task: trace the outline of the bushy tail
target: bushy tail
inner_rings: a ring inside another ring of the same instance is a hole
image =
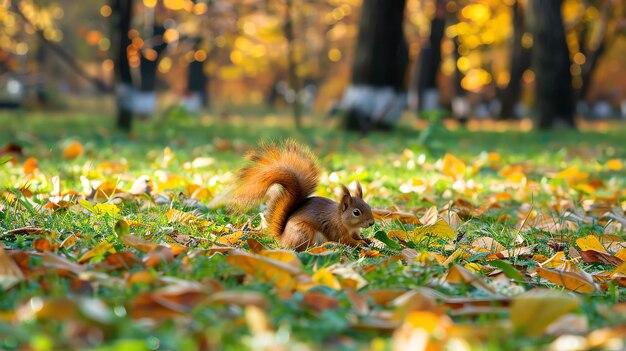
[[[320,170],[308,148],[301,146],[292,140],[287,140],[279,148],[274,144],[263,145],[259,150],[250,153],[247,157],[253,163],[238,172],[238,181],[233,200],[238,207],[247,208],[257,205],[263,200],[271,186],[278,183],[282,188],[271,193],[267,205],[267,212],[268,230],[273,235],[278,236],[283,232],[288,218],[294,210],[298,208],[299,204],[313,193],[319,181]]]

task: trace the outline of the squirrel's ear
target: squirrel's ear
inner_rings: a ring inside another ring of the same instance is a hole
[[[356,189],[355,196],[361,199],[363,198],[363,193],[361,185],[359,181],[357,179],[356,184]]]
[[[342,189],[342,196],[339,207],[341,211],[344,211],[348,209],[352,204],[352,198],[349,191],[347,187],[343,185],[341,185]]]

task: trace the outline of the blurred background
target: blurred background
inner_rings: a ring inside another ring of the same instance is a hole
[[[403,115],[465,120],[519,120],[532,117],[539,128],[573,127],[575,120],[626,119],[626,4],[620,0],[315,0],[121,0],[99,1],[54,0],[0,0],[0,109],[86,110],[115,116],[119,128],[128,130],[138,117],[181,114],[227,118],[232,113],[259,111],[293,117],[296,125],[333,115],[351,129],[363,130],[392,128]]]

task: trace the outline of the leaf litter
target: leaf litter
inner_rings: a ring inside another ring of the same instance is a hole
[[[559,351],[568,340],[573,349],[609,348],[626,341],[626,295],[626,185],[621,158],[598,159],[592,167],[562,164],[557,167],[541,161],[506,162],[510,158],[494,151],[467,158],[449,152],[440,157],[418,155],[411,149],[379,155],[361,165],[346,161],[322,179],[318,194],[331,197],[338,181],[345,183],[358,179],[365,187],[377,224],[365,235],[371,238],[369,247],[351,248],[329,242],[301,253],[285,250],[263,234],[261,217],[254,213],[239,215],[206,205],[227,186],[237,163],[221,168],[214,157],[186,157],[168,146],[150,161],[149,167],[135,172],[132,161],[99,159],[93,163],[84,159],[85,148],[80,141],[70,140],[59,153],[52,169],[21,149],[3,166],[0,200],[1,231],[0,262],[0,332],[2,349],[102,349],[100,344],[115,348],[125,342],[154,347],[154,337],[163,349],[208,349],[235,348],[288,349],[346,348],[403,350],[472,349],[498,343],[506,350],[531,343]],[[215,152],[230,152],[223,139]],[[379,170],[381,162],[394,166],[389,172]],[[68,175],[67,169],[76,169],[78,174]]]

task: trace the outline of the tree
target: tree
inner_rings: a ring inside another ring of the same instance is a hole
[[[566,41],[561,8],[563,0],[532,0],[530,4],[532,16],[531,22],[534,44],[532,51],[532,65],[534,69],[536,86],[536,107],[538,125],[539,129],[548,129],[553,127],[558,120],[566,126],[574,128],[574,104],[572,82],[572,78],[570,70],[571,65],[568,48]]]
[[[359,31],[352,69],[352,76],[351,83],[345,92],[339,108],[346,112],[346,128],[365,132],[372,128],[389,128],[400,118],[402,110],[407,100],[404,92],[406,67],[408,60],[408,52],[402,26],[404,14],[405,0],[364,0],[361,10],[361,17],[359,23]]]
[[[418,61],[419,63],[417,71],[418,111],[431,110],[439,108],[439,95],[437,85],[437,78],[441,61],[441,44],[444,34],[446,15],[445,1],[441,0],[436,0],[436,6],[435,13],[431,21],[429,40],[421,50]]]
[[[509,77],[509,81],[504,89],[500,93],[501,109],[499,115],[499,119],[509,119],[515,116],[515,107],[519,100],[521,93],[521,83],[524,72],[530,67],[531,55],[531,49],[524,43],[525,27],[525,12],[523,7],[519,0],[517,0],[512,4],[513,22],[513,28],[512,47],[510,60]]]
[[[132,93],[133,89],[131,71],[128,59],[127,49],[131,43],[128,33],[129,33],[132,14],[133,0],[111,0],[112,15],[111,22],[111,31],[112,51],[115,70],[115,89],[117,105],[117,128],[128,131],[132,128]]]

